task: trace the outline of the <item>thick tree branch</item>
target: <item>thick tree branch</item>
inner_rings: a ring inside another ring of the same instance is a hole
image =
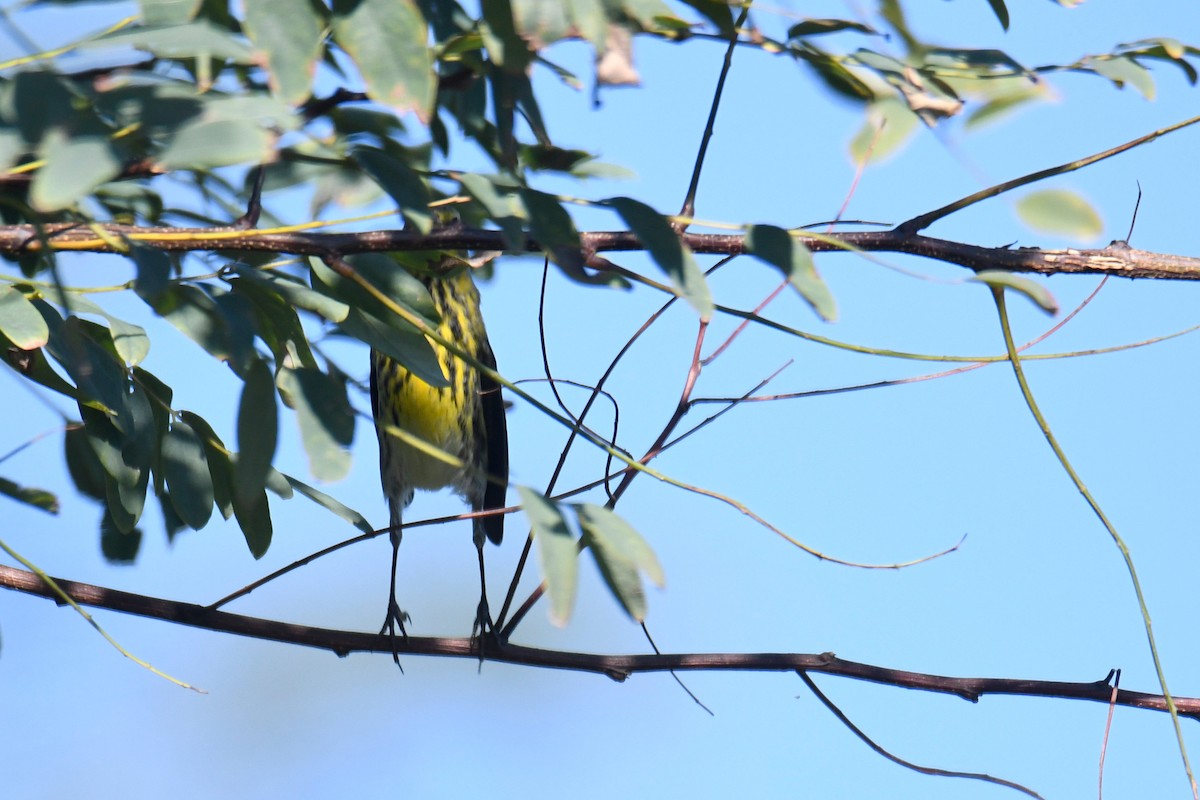
[[[118,252],[114,243],[122,239],[168,251],[264,251],[316,256],[370,252],[448,249],[496,251],[506,250],[504,234],[497,230],[450,227],[423,234],[405,230],[384,230],[356,233],[318,233],[294,230],[259,231],[233,227],[211,228],[146,227],[113,224],[93,225],[54,223],[38,227],[30,225],[0,226],[0,252],[10,255],[40,251],[43,237],[58,251]],[[850,251],[906,253],[955,264],[974,270],[990,269],[1043,274],[1096,274],[1122,277],[1191,280],[1200,279],[1200,258],[1138,250],[1119,240],[1099,249],[1044,250],[1037,248],[985,247],[908,233],[898,228],[886,231],[845,232],[831,237],[795,236],[813,252]],[[598,252],[639,251],[646,248],[631,231],[601,231],[580,233],[582,248],[590,263]],[[743,234],[684,233],[681,238],[697,254],[739,255],[745,252]],[[519,254],[543,252],[541,246],[530,236]],[[100,228],[109,238],[100,238],[93,229]]]
[[[529,666],[592,672],[621,681],[635,673],[676,670],[791,671],[823,673],[905,688],[952,694],[974,702],[987,693],[1089,700],[1105,703],[1113,702],[1112,672],[1104,679],[1092,682],[1070,682],[1000,678],[958,678],[888,668],[841,659],[833,654],[756,653],[628,654],[596,654],[549,650],[493,641],[486,643],[486,660]],[[89,584],[54,578],[55,583],[78,603],[215,631],[329,650],[342,657],[356,651],[391,654],[394,644],[389,636],[306,626],[230,613],[199,605],[135,594]],[[477,641],[465,637],[411,637],[399,643],[402,654],[479,658]],[[56,595],[35,573],[0,564],[0,587],[57,600]],[[1163,696],[1117,689],[1114,700],[1117,705],[1161,711],[1167,710]],[[1200,698],[1174,697],[1180,715],[1200,720]]]

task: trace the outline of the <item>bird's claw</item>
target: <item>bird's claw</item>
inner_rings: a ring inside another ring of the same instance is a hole
[[[398,645],[401,640],[407,640],[408,636],[404,623],[412,621],[410,615],[406,612],[400,609],[394,598],[390,600],[387,615],[380,631],[380,635],[388,635],[392,643],[393,660],[399,667],[399,649]]]

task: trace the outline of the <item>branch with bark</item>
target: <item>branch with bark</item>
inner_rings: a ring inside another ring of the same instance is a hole
[[[457,637],[409,637],[397,643],[385,635],[307,626],[225,612],[206,606],[137,594],[53,577],[55,584],[79,604],[226,633],[328,650],[343,658],[353,652],[392,653],[395,646],[404,654],[478,659],[513,664],[597,673],[621,682],[635,673],[674,671],[795,671],[827,674],[899,687],[955,695],[975,703],[984,695],[1014,695],[1085,700],[1166,712],[1168,704],[1161,695],[1118,689],[1113,698],[1112,671],[1100,681],[1074,682],[1008,678],[961,678],[894,669],[842,659],[831,653],[715,653],[595,654],[535,648],[492,639]],[[0,564],[0,587],[62,602],[52,588],[35,573]],[[1180,716],[1200,720],[1200,698],[1172,697]]]
[[[172,252],[220,250],[234,252],[271,252],[318,256],[372,252],[445,250],[511,251],[502,231],[454,226],[434,230],[427,234],[397,229],[354,233],[317,233],[294,230],[259,231],[240,227],[160,227],[101,224],[52,223],[41,226],[25,225],[0,226],[0,252],[11,255],[39,252],[47,248],[58,251],[119,253],[123,244],[132,243]],[[977,270],[989,269],[1019,273],[1108,275],[1129,278],[1200,280],[1200,258],[1140,250],[1119,239],[1099,249],[1042,249],[1034,247],[986,247],[911,233],[902,225],[887,231],[844,232],[831,237],[795,234],[795,239],[813,252],[890,252],[916,255]],[[643,251],[647,246],[631,231],[580,232],[581,248],[587,264],[602,270],[609,266],[599,253]],[[738,255],[746,252],[744,234],[682,233],[682,240],[695,254]],[[542,244],[530,236],[518,254],[543,253]]]

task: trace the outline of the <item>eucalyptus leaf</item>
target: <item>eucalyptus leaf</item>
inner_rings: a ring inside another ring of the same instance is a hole
[[[239,164],[255,164],[269,160],[276,137],[256,121],[241,119],[227,119],[211,121],[204,120],[185,126],[178,131],[158,157],[163,168],[169,170],[202,170]]]
[[[564,626],[571,616],[577,591],[578,558],[575,540],[568,528],[565,517],[557,504],[528,487],[517,486],[524,510],[530,522],[535,543],[537,547],[540,567],[550,601],[550,619],[557,626]]]
[[[302,440],[312,473],[323,481],[339,481],[348,473],[351,461],[349,447],[352,442],[355,424],[354,412],[349,403],[344,380],[316,369],[281,369],[277,379],[281,392],[290,406],[296,410]]]
[[[321,52],[321,36],[325,23],[317,13],[313,3],[308,0],[254,0],[245,4],[244,31],[266,60],[273,92],[289,104],[297,105],[309,96],[315,67]]]
[[[413,111],[422,122],[428,122],[432,115],[437,85],[432,52],[427,45],[428,29],[417,3],[412,0],[333,0],[333,37],[356,64],[373,99],[402,111]]]
[[[373,533],[374,529],[360,512],[346,506],[334,498],[306,484],[291,476],[284,475],[285,479],[293,489],[352,525],[364,533]]]
[[[662,568],[649,545],[632,526],[610,509],[592,504],[582,504],[577,507],[577,513],[583,536],[583,541],[592,554],[605,582],[631,618],[638,622],[645,620],[647,608],[640,575],[643,573],[658,586],[664,586],[665,580]]]
[[[58,498],[49,491],[39,488],[23,486],[5,478],[0,477],[0,494],[24,504],[52,514],[58,514],[60,508]]]
[[[37,211],[48,212],[69,208],[103,184],[118,176],[124,167],[107,134],[70,138],[59,129],[54,129],[46,136],[40,149],[45,164],[35,175],[30,190],[30,203]]]
[[[789,282],[825,321],[834,321],[837,316],[837,309],[833,296],[816,270],[811,251],[801,242],[784,229],[769,225],[753,225],[748,229],[745,240],[746,249],[753,255],[777,268],[788,278]]]
[[[170,493],[170,503],[181,520],[193,529],[202,529],[209,521],[213,508],[214,498],[213,485],[203,444],[190,425],[178,420],[163,439],[162,454],[166,483]]]
[[[277,445],[278,415],[274,378],[268,365],[260,359],[254,359],[245,373],[237,420],[238,455],[234,471],[235,495],[245,502],[263,491]]]
[[[49,327],[37,307],[28,300],[23,293],[12,286],[0,284],[0,330],[12,345],[23,350],[34,350],[47,344],[49,340]]]
[[[228,520],[234,513],[233,499],[234,493],[234,469],[232,460],[223,443],[206,420],[193,412],[182,410],[179,418],[195,432],[202,445],[210,476],[214,502],[224,519]]]
[[[715,309],[707,282],[692,253],[666,218],[644,203],[628,198],[610,199],[607,204],[614,208],[647,249],[654,260],[668,276],[681,297],[687,300],[700,315],[702,320],[708,320]]]
[[[1103,223],[1098,213],[1080,194],[1066,190],[1050,189],[1030,193],[1017,202],[1017,212],[1021,219],[1034,229],[1050,233],[1069,236],[1078,240],[1090,240],[1103,233]]]
[[[1027,297],[1045,311],[1052,315],[1058,312],[1059,306],[1055,298],[1045,286],[1030,278],[999,270],[983,270],[968,280],[975,282],[980,282],[993,287],[1013,290]]]
[[[101,521],[100,528],[101,551],[106,560],[114,564],[129,564],[135,560],[139,550],[142,538],[142,532],[135,527],[125,530],[119,527],[110,513],[106,512]]]

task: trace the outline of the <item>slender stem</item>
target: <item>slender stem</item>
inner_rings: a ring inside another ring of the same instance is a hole
[[[1120,552],[1131,580],[1142,615],[1145,630],[1156,673],[1175,731],[1181,756],[1194,798],[1200,798],[1200,794],[1188,755],[1176,704],[1168,688],[1164,669],[1153,631],[1148,607],[1129,548],[1076,471],[1053,433],[1035,400],[1025,375],[1013,336],[1006,308],[1004,288],[991,286],[1007,351],[1023,396],[1041,431],[1062,467],[1113,540]]]
[[[715,121],[726,80],[731,67],[732,55],[739,41],[739,31],[747,18],[751,2],[746,2],[734,26],[712,102],[709,115],[695,162],[691,179],[679,216],[690,219],[694,215],[696,194],[706,153],[714,131]],[[681,233],[686,227],[686,223],[680,223],[679,229]]]

